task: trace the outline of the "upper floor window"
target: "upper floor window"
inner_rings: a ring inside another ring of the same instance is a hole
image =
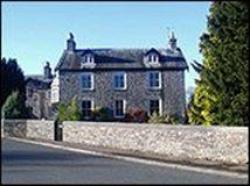
[[[148,77],[149,88],[151,88],[160,89],[161,87],[161,73],[156,71],[152,72],[149,72]]]
[[[161,55],[158,50],[157,50],[153,48],[152,48],[146,52],[144,58],[144,63],[146,63],[146,65],[151,65],[149,66],[154,65],[159,66],[159,62],[160,56]]]
[[[157,55],[155,54],[152,54],[148,55],[148,61],[154,63],[158,62],[159,60]]]
[[[94,78],[92,73],[83,73],[81,76],[81,87],[84,89],[88,90],[92,90],[94,87]]]
[[[86,63],[94,63],[94,56],[90,54],[86,55],[85,55],[83,59],[85,60],[83,60],[85,64]]]
[[[114,74],[113,84],[115,89],[126,89],[126,73],[124,72],[118,72]]]

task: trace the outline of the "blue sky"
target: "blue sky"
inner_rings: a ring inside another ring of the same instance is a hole
[[[16,58],[25,74],[41,74],[45,61],[49,61],[54,68],[66,46],[66,40],[69,36],[69,32],[73,32],[77,44],[77,48],[92,48],[96,47],[111,48],[162,48],[167,47],[168,37],[168,32],[167,27],[173,28],[177,39],[177,44],[182,50],[190,68],[189,72],[185,72],[186,80],[186,89],[190,86],[194,86],[194,78],[198,78],[189,63],[194,60],[201,61],[202,57],[199,51],[199,39],[202,33],[206,31],[207,21],[207,16],[209,13],[210,2],[4,2],[2,5],[2,57],[10,58]]]

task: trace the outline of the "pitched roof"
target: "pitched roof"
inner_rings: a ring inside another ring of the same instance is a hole
[[[46,78],[42,75],[29,75],[25,76],[25,81],[27,85],[30,81],[32,81],[34,85],[38,88],[49,88],[53,80],[52,78],[50,79]]]
[[[137,68],[145,68],[145,65],[143,61],[143,57],[147,54],[148,51],[153,50],[151,49],[117,49],[104,48],[100,49],[76,49],[74,52],[65,50],[62,55],[55,69],[55,70],[74,69],[81,69],[81,59],[84,54],[91,52],[95,57],[95,61],[96,65],[95,69],[103,69],[126,68],[130,68],[128,69]],[[159,61],[162,65],[163,68],[173,67],[185,69],[187,68],[187,64],[185,59],[180,49],[178,47],[176,50],[166,49],[153,49],[154,50],[158,52],[160,56]]]

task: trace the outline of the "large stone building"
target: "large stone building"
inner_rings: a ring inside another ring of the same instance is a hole
[[[26,106],[32,108],[32,113],[30,114],[34,117],[32,118],[42,119],[42,118],[46,119],[50,119],[51,117],[51,107],[50,100],[51,98],[50,94],[51,90],[51,85],[53,78],[53,77],[49,63],[47,62],[45,66],[44,67],[44,74],[42,75],[30,75],[25,77],[26,79]]]
[[[143,110],[150,114],[157,111],[160,115],[165,113],[178,115],[183,118],[185,114],[185,95],[184,72],[188,67],[185,59],[180,48],[177,47],[177,40],[173,33],[169,36],[168,47],[160,49],[153,48],[147,49],[123,49],[95,48],[77,49],[73,34],[70,34],[70,38],[67,41],[67,47],[64,51],[55,69],[56,75],[51,85],[51,103],[63,102],[66,103],[75,96],[85,118],[90,118],[92,110],[97,107],[105,107],[110,109],[114,118],[123,118],[126,112],[130,109],[138,108]]]

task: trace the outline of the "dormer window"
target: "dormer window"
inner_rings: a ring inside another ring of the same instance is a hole
[[[95,57],[92,51],[88,50],[82,55],[82,62],[81,64],[82,68],[94,68],[96,66],[95,61]]]
[[[84,58],[84,63],[94,63],[94,56],[89,54],[87,55],[85,55]]]
[[[149,54],[148,57],[148,62],[156,63],[159,62],[159,58],[157,54]]]
[[[159,67],[161,65],[160,62],[160,53],[155,49],[153,48],[151,49],[145,53],[144,58],[144,63],[146,67]]]

